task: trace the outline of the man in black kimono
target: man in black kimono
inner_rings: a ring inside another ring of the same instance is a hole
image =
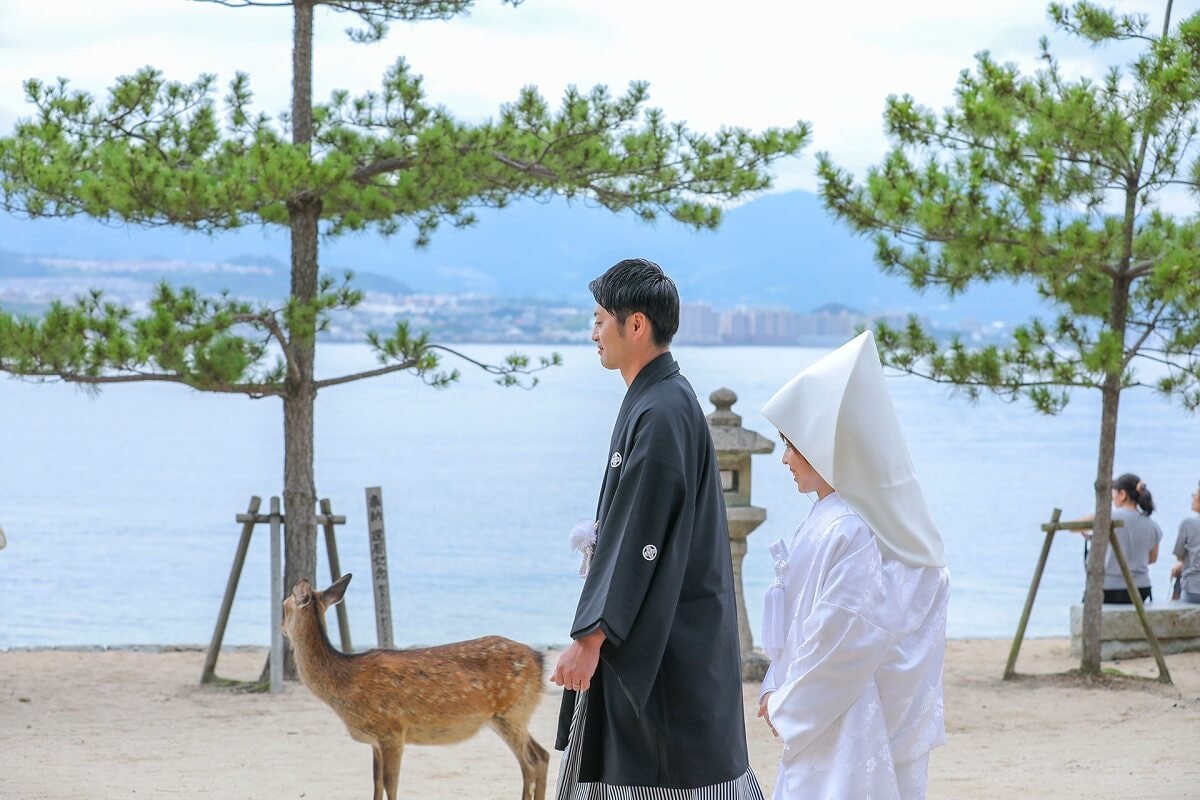
[[[565,750],[558,788],[558,800],[603,800],[607,798],[762,798],[761,791],[748,763],[742,700],[741,665],[726,514],[714,447],[701,406],[668,349],[678,327],[679,301],[675,285],[656,264],[642,259],[621,261],[588,286],[597,301],[593,334],[603,367],[620,371],[628,388],[613,431],[599,499],[594,541],[585,556],[586,578],[571,633],[573,642],[560,657],[551,680],[565,688],[556,749]]]

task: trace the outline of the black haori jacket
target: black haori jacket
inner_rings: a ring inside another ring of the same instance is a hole
[[[713,442],[695,393],[668,352],[644,366],[630,386],[615,424],[599,500],[596,548],[578,606],[571,634],[576,639],[599,628],[607,635],[588,697],[581,744],[580,782],[672,788],[696,788],[738,779],[748,770],[734,586],[725,508]],[[565,691],[559,721],[556,749],[567,746],[576,694]]]

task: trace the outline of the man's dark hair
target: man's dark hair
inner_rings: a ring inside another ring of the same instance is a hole
[[[602,275],[589,283],[588,287],[598,304],[616,317],[622,326],[630,315],[637,312],[643,313],[650,322],[655,344],[660,347],[668,346],[679,327],[679,296],[674,282],[665,274],[660,266],[646,259],[636,258],[622,260],[611,267]]]

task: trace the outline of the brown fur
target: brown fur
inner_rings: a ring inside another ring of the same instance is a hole
[[[449,744],[467,740],[488,722],[517,756],[523,779],[521,800],[544,800],[550,754],[529,735],[528,725],[542,694],[543,660],[540,652],[497,635],[419,650],[376,650],[350,655],[340,653],[329,644],[324,621],[325,609],[341,600],[351,576],[347,574],[323,592],[314,591],[307,580],[301,580],[284,603],[284,631],[291,640],[301,681],[342,718],[352,738],[371,745],[374,752],[374,800],[396,800],[401,755],[405,744]]]

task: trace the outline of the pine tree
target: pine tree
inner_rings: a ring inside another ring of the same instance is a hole
[[[1192,411],[1200,405],[1200,228],[1196,217],[1169,214],[1162,203],[1176,186],[1195,191],[1200,185],[1196,145],[1200,107],[1200,13],[1171,27],[1168,1],[1160,34],[1155,35],[1146,16],[1120,14],[1086,2],[1049,5],[1049,16],[1059,31],[1097,46],[1122,42],[1142,45],[1132,64],[1111,67],[1102,80],[1067,76],[1043,37],[1040,68],[1031,75],[979,53],[974,70],[960,74],[954,106],[939,113],[922,107],[908,95],[887,99],[884,124],[895,148],[858,184],[826,154],[819,157],[822,196],[828,208],[856,231],[873,236],[878,264],[919,290],[937,286],[954,295],[973,285],[1001,281],[1029,284],[1058,315],[1054,320],[1033,319],[1016,328],[1008,346],[969,347],[958,338],[943,346],[913,319],[903,331],[881,326],[877,336],[888,365],[956,388],[972,398],[987,390],[1011,399],[1027,397],[1041,413],[1057,413],[1076,389],[1099,390],[1102,403],[1095,482],[1095,526],[1086,579],[1082,672],[1096,675],[1100,668],[1100,609],[1111,516],[1111,495],[1119,403],[1124,390],[1147,385]]]
[[[287,228],[291,243],[290,295],[272,308],[162,285],[142,315],[91,294],[71,303],[56,303],[38,320],[0,313],[0,371],[99,386],[115,382],[170,381],[198,390],[281,398],[285,433],[284,506],[287,523],[285,586],[314,576],[316,555],[313,431],[315,399],[323,388],[396,372],[409,372],[439,387],[452,382],[458,373],[441,369],[438,345],[401,321],[390,334],[370,337],[382,366],[373,370],[318,381],[313,372],[317,336],[333,312],[352,307],[362,299],[347,276],[335,278],[318,270],[320,237],[368,229],[391,235],[410,225],[422,245],[442,224],[470,225],[478,208],[500,208],[520,198],[586,198],[614,212],[629,211],[648,221],[664,215],[696,228],[714,228],[721,218],[720,202],[769,187],[769,165],[801,150],[810,136],[806,123],[755,134],[737,127],[701,135],[647,107],[648,86],[636,81],[618,96],[599,86],[587,91],[569,88],[556,110],[532,87],[481,124],[466,124],[425,99],[421,79],[402,59],[387,71],[378,90],[359,95],[337,90],[327,102],[315,103],[312,94],[313,11],[318,5],[349,15],[363,26],[349,32],[357,41],[378,41],[392,22],[448,19],[468,11],[474,0],[297,0],[293,3],[215,0],[226,6],[289,6],[293,16],[293,91],[291,112],[275,118],[253,108],[248,76],[238,74],[219,103],[213,76],[177,83],[151,67],[117,80],[104,101],[71,89],[67,81],[27,81],[25,93],[35,112],[0,142],[0,200],[7,211],[32,217],[84,216],[144,226],[167,225],[213,233],[255,224]],[[515,354],[503,365],[489,367],[509,385],[543,366]]]

